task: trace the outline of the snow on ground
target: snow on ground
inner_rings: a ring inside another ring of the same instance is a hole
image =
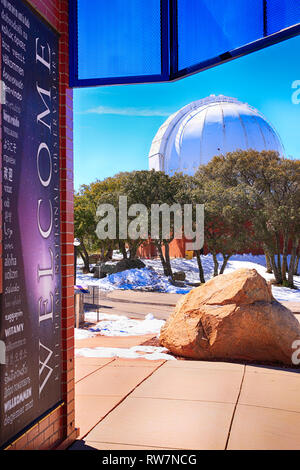
[[[156,319],[152,314],[148,314],[144,320],[133,320],[124,316],[91,312],[87,312],[85,316],[86,321],[91,321],[100,320],[96,325],[86,330],[75,328],[75,339],[78,340],[86,339],[97,336],[139,336],[148,334],[159,335],[161,327],[164,325],[165,321]],[[161,347],[145,346],[137,346],[129,348],[111,348],[107,347],[85,348],[75,349],[76,356],[91,357],[110,357],[131,358],[133,359],[141,357],[150,360],[166,359],[169,360],[175,359],[166,353],[167,349]]]
[[[165,321],[156,319],[152,314],[148,314],[144,320],[135,320],[122,316],[105,314],[94,312],[89,312],[85,314],[85,320],[95,320],[98,315],[99,322],[94,326],[89,329],[90,332],[99,333],[104,336],[137,336],[149,334],[158,335],[162,326],[164,325]]]
[[[74,354],[78,357],[88,357],[107,358],[111,357],[124,358],[134,359],[141,358],[149,360],[177,360],[172,356],[167,353],[167,349],[162,347],[146,346],[136,346],[129,348],[112,348],[106,347],[86,348],[76,349]]]
[[[163,325],[166,321],[157,319],[151,313],[146,316],[144,320],[134,320],[124,316],[89,311],[85,313],[85,321],[98,322],[87,330],[75,328],[75,340],[81,340],[100,335],[103,336],[139,336],[151,334],[158,336]]]
[[[89,330],[85,330],[80,328],[75,328],[75,340],[81,340],[90,338],[95,336],[95,333]]]
[[[184,294],[189,292],[190,288],[179,288],[172,285],[166,276],[161,276],[156,270],[149,267],[141,269],[133,269],[110,275],[103,279],[98,279],[93,277],[93,274],[83,274],[79,272],[77,274],[77,284],[82,285],[94,285],[98,286],[105,291],[110,291],[115,289],[134,290],[146,290],[159,292],[180,293]]]
[[[99,279],[93,278],[93,274],[82,274],[78,269],[77,278],[77,283],[85,286],[92,285],[99,286],[102,290],[109,291],[116,289],[121,289],[144,290],[184,294],[190,291],[193,287],[186,284],[184,287],[177,287],[172,285],[167,277],[163,275],[163,270],[159,259],[152,260],[142,259],[146,266],[144,269],[134,269],[115,274],[110,275],[103,279]],[[265,257],[262,255],[255,256],[250,254],[236,255],[230,259],[226,268],[225,273],[231,272],[240,268],[254,268],[267,280],[273,279],[273,275],[266,273]],[[196,257],[190,260],[178,258],[172,260],[172,264],[173,272],[182,271],[186,272],[186,282],[199,282],[199,275]],[[294,276],[294,283],[297,289],[291,289],[284,287],[272,286],[273,295],[279,301],[289,301],[300,302],[300,276]],[[210,279],[213,275],[213,260],[210,254],[201,257],[206,280]],[[218,260],[221,265],[223,256],[219,255]]]

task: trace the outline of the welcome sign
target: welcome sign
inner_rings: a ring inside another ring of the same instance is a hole
[[[5,361],[0,361],[0,445],[7,443],[44,413],[58,403],[61,398],[60,358],[61,314],[59,158],[59,99],[58,36],[27,4],[20,0],[0,0],[1,14],[1,78],[5,86],[5,100],[1,106],[2,132],[2,237],[3,287],[1,296],[0,339],[5,351]]]

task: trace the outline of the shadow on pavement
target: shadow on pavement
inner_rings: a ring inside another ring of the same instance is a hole
[[[77,440],[67,449],[70,450],[87,450],[91,451],[92,450],[96,451],[97,449],[91,446],[87,445],[86,444],[84,440]]]

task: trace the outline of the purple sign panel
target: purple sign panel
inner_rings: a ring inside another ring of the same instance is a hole
[[[1,98],[2,164],[2,206],[3,290],[1,296],[0,331],[0,387],[0,446],[4,446],[61,400],[60,358],[61,315],[60,234],[59,155],[59,99],[58,36],[26,3],[20,0],[0,0],[1,16],[1,66],[2,94]]]

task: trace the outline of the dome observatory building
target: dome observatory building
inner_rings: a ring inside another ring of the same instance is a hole
[[[214,156],[238,150],[246,150],[251,148],[259,151],[266,150],[278,151],[280,155],[284,157],[284,149],[279,136],[276,131],[263,115],[256,109],[246,103],[241,102],[234,98],[221,95],[217,96],[213,95],[206,98],[192,102],[170,116],[159,129],[153,140],[149,154],[149,169],[161,170],[172,176],[176,172],[182,172],[191,175],[195,173],[200,165],[208,163]]]
[[[207,164],[215,155],[223,155],[230,151],[254,149],[258,151],[269,150],[277,151],[282,158],[285,153],[281,140],[275,129],[257,109],[232,97],[211,95],[209,97],[192,102],[170,116],[159,129],[152,142],[149,154],[149,168],[158,171],[163,171],[171,176],[178,172],[193,175],[201,164]],[[170,245],[170,257],[183,257],[187,256],[185,239],[174,239]],[[141,250],[141,254],[146,257],[156,255],[154,246],[151,244]]]

